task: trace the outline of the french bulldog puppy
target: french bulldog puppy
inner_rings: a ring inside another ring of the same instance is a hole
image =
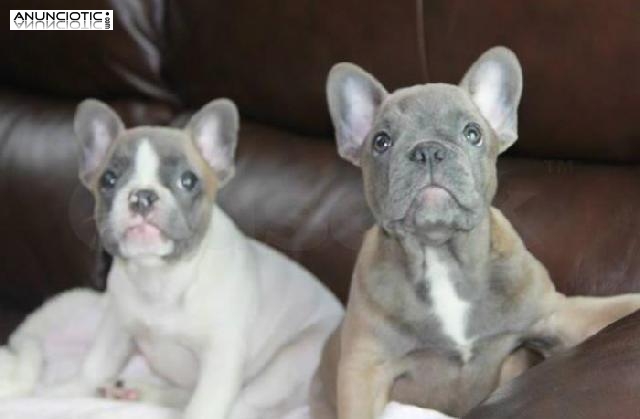
[[[92,395],[100,388],[109,389],[132,354],[140,352],[155,372],[190,395],[184,414],[185,419],[250,419],[281,418],[289,409],[307,404],[308,388],[325,341],[343,315],[338,300],[306,270],[276,251],[245,236],[215,203],[216,191],[232,177],[239,119],[235,105],[230,100],[220,99],[209,103],[193,116],[185,129],[147,126],[126,129],[117,114],[105,104],[89,99],[79,105],[75,118],[75,132],[81,143],[79,177],[95,197],[95,218],[102,245],[114,258],[107,280],[106,311],[95,342],[84,362],[79,377],[53,391],[59,395]]]
[[[397,401],[460,416],[487,397],[503,379],[519,371],[520,348],[532,348],[543,356],[576,344],[608,324],[640,308],[640,295],[634,294],[606,298],[568,297],[557,292],[543,265],[529,252],[507,219],[491,203],[497,188],[496,158],[517,140],[517,111],[522,89],[522,72],[516,56],[506,48],[496,47],[484,53],[471,67],[459,85],[437,84],[416,85],[390,93],[371,75],[349,62],[335,65],[329,75],[327,85],[328,101],[340,155],[362,169],[365,194],[376,223],[366,234],[356,263],[345,320],[328,341],[312,390],[312,414],[314,418],[377,419],[389,401]],[[502,369],[507,363],[511,372]]]

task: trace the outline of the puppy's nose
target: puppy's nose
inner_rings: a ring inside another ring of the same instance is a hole
[[[129,205],[130,209],[134,212],[144,216],[148,214],[153,207],[153,205],[159,198],[156,192],[150,189],[141,189],[132,192],[129,197]]]
[[[414,147],[411,151],[409,155],[409,159],[414,162],[425,164],[429,163],[432,164],[437,164],[443,161],[448,157],[448,153],[447,149],[443,146],[436,143],[428,143],[426,144],[419,144]]]

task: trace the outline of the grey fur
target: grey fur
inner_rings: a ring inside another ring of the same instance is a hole
[[[328,100],[340,155],[362,168],[366,198],[377,224],[364,241],[372,246],[361,253],[354,275],[347,316],[342,331],[342,357],[348,357],[350,334],[362,329],[381,345],[380,349],[391,366],[397,362],[402,365],[391,391],[392,399],[440,410],[450,414],[462,414],[489,394],[497,385],[503,360],[527,340],[527,331],[538,317],[540,308],[534,303],[542,292],[539,284],[526,284],[527,278],[510,276],[512,267],[494,263],[491,256],[492,202],[497,186],[496,163],[498,155],[516,140],[516,117],[522,86],[521,69],[513,53],[504,48],[495,48],[483,54],[471,68],[459,86],[444,84],[426,84],[401,89],[389,94],[374,77],[352,64],[340,63],[331,70],[327,85]],[[442,330],[442,320],[435,315],[426,271],[432,261],[425,258],[428,247],[448,269],[449,278],[458,296],[469,304],[465,333],[472,343],[469,354]],[[469,123],[481,129],[482,143],[473,144],[462,134]],[[394,144],[383,153],[373,147],[377,133],[388,134]],[[429,199],[425,191],[434,185],[448,192]],[[312,409],[316,418],[323,417],[329,409],[317,405]],[[323,387],[316,382],[315,392],[321,395]]]
[[[335,126],[339,153],[344,157],[362,167],[366,198],[377,221],[385,230],[404,234],[410,230],[415,233],[422,230],[430,235],[440,235],[459,230],[471,231],[485,216],[496,190],[496,175],[495,164],[498,154],[517,138],[513,132],[522,85],[521,69],[513,53],[504,48],[494,48],[486,53],[472,66],[459,87],[445,84],[427,84],[401,89],[390,95],[374,77],[352,64],[342,62],[332,69],[326,84],[331,116]],[[445,204],[445,211],[434,211],[416,200],[417,193],[430,185],[443,187],[452,195]],[[442,147],[448,157],[439,165],[431,165],[425,171],[425,165],[409,161],[408,157],[414,148],[421,146]],[[481,106],[475,101],[479,92],[495,93],[496,106],[507,116],[498,121],[486,119],[495,115],[483,115]],[[484,142],[479,146],[470,145],[461,135],[467,123],[477,123],[482,132]],[[372,151],[372,139],[380,132],[386,132],[393,141],[393,146],[383,154]],[[496,70],[503,78],[498,85],[487,85],[488,68]]]
[[[528,251],[513,227],[491,203],[496,190],[496,158],[517,140],[517,108],[523,87],[520,65],[512,52],[499,46],[484,53],[471,67],[459,85],[430,84],[401,89],[389,95],[371,75],[351,64],[337,64],[330,73],[327,90],[340,155],[362,168],[366,196],[377,223],[366,235],[354,272],[350,297],[344,322],[327,343],[311,392],[311,410],[313,418],[372,419],[379,416],[390,399],[462,416],[490,394],[500,383],[515,377],[541,358],[576,344],[616,320],[640,308],[640,294],[605,297],[569,297],[557,292],[544,266]],[[394,141],[375,141],[382,130]],[[440,299],[456,307],[438,310]],[[537,351],[540,357],[527,356],[529,350]],[[479,141],[478,126],[485,141]]]
[[[186,129],[146,126],[126,129],[114,111],[105,104],[90,98],[79,105],[75,119],[75,130],[81,145],[79,170],[82,181],[93,193],[95,200],[95,216],[101,243],[110,254],[119,257],[123,256],[119,250],[119,241],[109,215],[115,198],[135,171],[134,162],[137,149],[143,141],[148,141],[161,162],[157,174],[161,185],[169,190],[176,204],[173,208],[159,202],[155,222],[174,244],[174,252],[164,257],[169,260],[180,258],[198,246],[206,230],[215,198],[215,189],[232,176],[234,152],[237,141],[238,117],[236,108],[230,100],[220,99],[209,103],[194,115]],[[193,172],[198,179],[195,189],[188,191],[179,187],[179,178],[187,171]],[[101,187],[100,180],[107,170],[117,175],[116,188],[108,189]]]

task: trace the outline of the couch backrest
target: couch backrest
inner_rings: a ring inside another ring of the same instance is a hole
[[[512,153],[547,158],[584,159],[602,161],[637,162],[640,156],[640,128],[636,116],[640,107],[640,24],[640,1],[620,0],[613,3],[599,0],[516,0],[512,1],[410,0],[364,2],[360,0],[280,0],[264,2],[245,0],[146,0],[140,1],[98,0],[63,0],[58,7],[116,9],[113,32],[4,32],[0,35],[1,81],[68,96],[139,97],[163,100],[175,106],[197,107],[214,97],[227,96],[236,100],[245,116],[312,135],[325,135],[331,132],[324,96],[324,83],[329,68],[337,61],[351,60],[372,72],[390,89],[428,81],[457,82],[474,59],[486,48],[503,43],[518,53],[524,67],[525,87],[520,120],[520,139]],[[40,0],[8,0],[4,4],[11,8],[43,8],[51,3]]]
[[[520,116],[520,140],[510,154],[535,158],[501,160],[497,206],[505,211],[535,255],[549,268],[560,290],[570,293],[606,294],[640,289],[640,258],[637,252],[640,165],[616,163],[638,161],[640,130],[635,114],[640,108],[639,26],[632,23],[640,13],[640,1],[620,0],[608,5],[595,0],[473,1],[442,0],[369,2],[350,0],[277,0],[266,2],[207,0],[58,0],[55,7],[81,8],[114,8],[116,15],[113,32],[0,32],[0,197],[6,200],[0,207],[0,303],[34,304],[52,292],[86,281],[93,266],[91,200],[78,181],[72,125],[73,110],[78,100],[91,95],[113,102],[129,124],[167,124],[213,97],[229,96],[239,103],[243,116],[237,177],[221,195],[220,202],[245,231],[281,249],[306,265],[344,299],[362,230],[372,223],[363,199],[359,172],[336,156],[324,98],[324,79],[333,62],[350,59],[374,73],[389,89],[425,81],[457,81],[468,66],[486,47],[505,43],[519,54],[525,71],[525,90]],[[54,7],[43,0],[5,0],[10,9]],[[540,158],[587,159],[601,163],[544,161]]]

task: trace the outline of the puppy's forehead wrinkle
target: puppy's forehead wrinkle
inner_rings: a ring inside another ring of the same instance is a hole
[[[146,142],[158,158],[160,166],[164,168],[169,168],[182,169],[190,167],[197,173],[202,172],[199,168],[203,165],[199,158],[199,153],[195,147],[190,137],[184,132],[178,129],[159,127],[137,127],[129,130],[124,133],[121,140],[117,146],[115,155],[129,159],[133,162],[141,144]]]
[[[422,130],[434,130],[430,135],[450,135],[452,131],[456,131],[464,124],[471,121],[479,122],[481,118],[479,111],[472,101],[469,95],[456,86],[445,84],[427,84],[396,90],[385,102],[381,110],[380,124],[399,131],[417,134]]]

